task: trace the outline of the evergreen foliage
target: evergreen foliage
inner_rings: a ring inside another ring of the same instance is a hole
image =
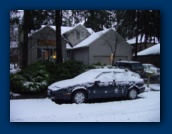
[[[10,87],[11,91],[21,93],[38,93],[43,91],[47,89],[47,87],[50,83],[50,75],[46,69],[46,66],[39,62],[38,62],[31,65],[19,72],[15,74],[11,74],[10,77]]]
[[[145,41],[149,42],[151,40],[147,40],[151,37],[157,37],[160,41],[160,10],[117,10],[116,13],[116,20],[117,24],[115,26],[117,30],[117,32],[123,36],[124,38],[129,39],[133,37],[136,37],[136,32],[138,28],[138,34],[144,36],[142,35],[146,35]],[[138,26],[137,24],[138,22]]]
[[[10,89],[12,92],[23,93],[38,93],[43,92],[47,89],[49,85],[57,81],[68,79],[72,78],[85,71],[87,67],[80,62],[72,61],[65,61],[67,62],[56,64],[51,62],[47,62],[41,63],[42,62],[37,62],[31,65],[19,72],[15,74],[11,74],[10,77]]]

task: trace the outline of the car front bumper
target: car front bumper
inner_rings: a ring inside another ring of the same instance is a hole
[[[47,92],[48,98],[50,98],[52,100],[71,100],[71,93],[60,93],[62,92],[48,90]]]

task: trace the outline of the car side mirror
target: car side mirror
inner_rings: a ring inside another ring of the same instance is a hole
[[[95,85],[96,84],[100,83],[100,81],[95,81]]]
[[[95,85],[99,84],[101,82],[99,81],[95,81]]]

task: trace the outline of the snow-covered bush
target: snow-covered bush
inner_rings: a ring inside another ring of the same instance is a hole
[[[15,74],[11,74],[10,77],[10,87],[11,91],[22,93],[31,92],[40,92],[46,89],[47,87],[50,83],[50,75],[46,69],[46,66],[41,63],[37,62],[29,66],[25,69]]]
[[[17,64],[10,64],[10,74],[14,74],[20,71],[21,70]]]

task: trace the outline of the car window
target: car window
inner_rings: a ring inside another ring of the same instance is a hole
[[[127,77],[128,74],[127,73],[123,73],[119,72],[119,73],[116,72],[114,73],[115,77],[115,81],[126,81],[127,79],[126,75]]]
[[[142,64],[136,63],[132,65],[132,69],[136,69],[143,68]]]
[[[125,68],[131,69],[131,64],[124,63],[123,67],[124,65],[124,69]]]
[[[112,81],[114,80],[114,73],[112,72],[104,72],[102,73],[96,77],[96,81],[97,80],[101,82]]]

